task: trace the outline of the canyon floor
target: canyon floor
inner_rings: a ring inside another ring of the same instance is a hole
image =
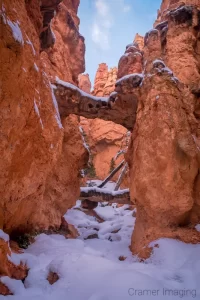
[[[96,217],[87,215],[80,207],[80,201],[77,201],[76,206],[69,210],[64,216],[67,222],[74,225],[78,230],[80,236],[76,239],[67,239],[63,236],[58,234],[47,235],[43,234],[37,236],[35,242],[31,245],[21,254],[12,254],[10,259],[17,264],[21,261],[27,264],[29,270],[28,275],[24,282],[6,277],[2,277],[1,281],[6,284],[14,296],[6,296],[6,299],[19,300],[33,300],[37,299],[46,300],[117,300],[140,299],[144,300],[155,299],[200,299],[200,289],[199,285],[200,271],[200,259],[199,255],[200,245],[193,245],[170,239],[161,239],[152,243],[152,245],[157,244],[150,258],[141,262],[137,256],[132,256],[129,247],[131,240],[131,236],[135,221],[135,211],[129,209],[128,204],[117,208],[115,204],[111,206],[99,206],[94,210],[103,221],[99,222]],[[51,285],[47,279],[49,272],[57,274],[59,279]],[[108,183],[106,188],[113,188],[112,183]],[[1,295],[0,300],[5,298]]]

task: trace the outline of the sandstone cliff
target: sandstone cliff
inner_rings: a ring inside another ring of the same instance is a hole
[[[50,47],[41,53],[41,57],[42,63],[45,69],[51,77],[57,76],[63,80],[77,84],[78,84],[78,74],[85,72],[85,45],[83,36],[80,35],[78,28],[80,20],[77,16],[77,11],[79,4],[80,0],[65,0],[57,6],[56,11],[56,16],[52,20],[51,25],[51,29],[53,33],[54,39],[54,43],[52,47]]]
[[[0,164],[1,171],[0,180],[0,227],[13,237],[20,233],[59,227],[61,223],[61,218],[65,211],[75,203],[79,193],[79,171],[87,161],[88,155],[83,146],[81,137],[78,127],[77,117],[69,117],[65,120],[60,120],[57,104],[50,81],[56,75],[74,83],[78,82],[78,74],[84,71],[84,40],[80,35],[78,31],[79,20],[77,16],[77,9],[80,2],[75,0],[65,1],[59,5],[60,0],[42,1],[30,1],[17,0],[12,2],[5,0],[0,8],[0,39],[1,67],[0,132],[1,139],[0,150],[1,155]],[[51,21],[55,13],[57,9],[57,16]]]
[[[138,253],[143,256],[149,255],[148,248],[143,248],[151,241],[161,237],[169,237],[192,243],[198,243],[200,239],[199,233],[193,228],[200,220],[200,208],[199,204],[200,194],[199,176],[200,162],[200,154],[199,150],[200,140],[199,98],[200,94],[200,78],[199,41],[200,11],[189,4],[199,4],[199,2],[189,1],[179,9],[175,9],[180,1],[163,1],[160,14],[161,19],[166,8],[169,12],[164,15],[164,22],[156,25],[155,29],[148,32],[145,37],[144,56],[144,78],[140,90],[136,122],[132,136],[132,140],[127,157],[129,162],[131,183],[131,197],[137,201],[137,218],[131,246],[133,253]]]
[[[164,21],[167,20],[167,15],[170,11],[181,7],[185,5],[192,5],[198,7],[200,7],[200,5],[199,0],[163,0],[161,4],[161,6],[159,10],[158,9],[158,14],[157,19],[154,24],[154,27],[159,23]]]

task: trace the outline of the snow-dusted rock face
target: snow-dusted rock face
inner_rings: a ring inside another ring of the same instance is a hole
[[[151,241],[160,237],[167,237],[179,239],[185,242],[194,243],[200,243],[200,233],[193,227],[200,222],[200,178],[199,174],[200,164],[200,120],[199,116],[200,76],[199,44],[200,12],[196,7],[186,6],[168,12],[165,22],[158,24],[155,29],[149,31],[145,36],[144,59],[144,77],[140,88],[137,115],[127,158],[129,162],[131,183],[130,190],[132,199],[136,199],[137,207],[137,215],[135,228],[132,238],[131,248],[133,253],[137,253],[141,256],[145,257],[149,255],[149,249],[145,248]]]
[[[76,15],[78,1],[63,1],[56,20],[59,32],[61,26],[65,34],[65,43],[58,33],[54,46],[58,47],[57,43],[66,49],[66,57],[62,57],[65,65],[59,63],[59,56],[58,56],[56,68],[49,58],[50,53],[40,53],[41,47],[41,35],[42,25],[45,21],[43,11],[41,13],[41,1],[27,1],[17,0],[13,2],[5,0],[0,7],[1,27],[1,41],[0,45],[1,61],[1,73],[0,130],[1,139],[0,152],[1,156],[0,163],[1,174],[0,179],[0,228],[13,235],[19,232],[25,232],[46,229],[50,226],[59,227],[61,223],[61,217],[67,209],[73,205],[79,194],[79,168],[82,169],[87,158],[87,153],[83,146],[76,117],[70,117],[61,123],[57,104],[50,81],[52,76],[58,73],[62,74],[66,71],[65,78],[76,83],[79,71],[84,71],[84,51],[79,53],[76,65],[74,56],[70,56],[70,60],[66,66],[67,55],[70,55],[70,43],[75,40],[76,48],[80,41],[84,42],[78,32],[78,19]],[[53,11],[57,6],[60,1],[42,1],[42,7],[51,2],[54,2]],[[62,19],[64,9],[68,18],[66,23],[66,18]],[[47,58],[45,64],[45,54]]]
[[[142,48],[143,50],[144,41],[143,37],[137,34],[132,44],[127,45],[125,52],[120,59],[118,65],[118,72],[117,77],[118,79],[126,75],[134,73],[142,73],[143,67],[143,53]]]
[[[155,26],[166,19],[169,11],[179,8],[186,5],[190,5],[198,7],[200,7],[200,3],[199,0],[163,0],[161,4],[161,8],[158,11],[157,19],[154,24],[154,26]]]
[[[6,276],[14,278],[12,279],[22,280],[26,278],[27,274],[27,266],[24,264],[19,260],[18,259],[17,264],[13,259],[9,242],[9,237],[6,233],[1,230],[0,231],[0,279],[2,275],[3,276]],[[12,294],[12,292],[8,289],[6,285],[5,286],[1,280],[0,283],[0,294],[7,295]]]
[[[52,20],[50,28],[53,33],[54,37],[54,46],[45,50],[41,55],[42,61],[45,68],[53,79],[55,75],[65,81],[69,81],[78,85],[78,74],[85,72],[85,47],[84,38],[79,32],[79,23],[80,21],[77,15],[77,9],[80,1],[70,0],[65,0],[57,6],[56,15]],[[59,0],[56,2],[60,2]]]

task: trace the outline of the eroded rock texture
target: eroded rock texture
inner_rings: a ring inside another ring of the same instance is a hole
[[[155,29],[147,33],[145,37],[144,60],[145,74],[140,90],[136,122],[132,136],[132,140],[127,158],[129,162],[131,183],[131,198],[136,200],[137,206],[137,218],[131,246],[132,252],[138,254],[142,257],[147,257],[150,253],[148,247],[149,242],[161,237],[167,237],[179,239],[185,242],[196,243],[200,242],[200,234],[193,227],[200,222],[200,179],[199,175],[200,163],[200,122],[199,113],[200,95],[199,90],[200,78],[199,41],[200,11],[193,6],[185,5],[177,10],[168,8],[168,13],[165,17],[165,22],[157,25]],[[163,6],[167,3],[163,2]]]
[[[96,96],[100,97],[105,96],[109,96],[114,90],[117,77],[117,69],[116,67],[108,69],[108,68],[107,64],[103,63],[101,63],[98,68],[96,73],[94,85],[94,88],[92,92],[93,95]]]
[[[51,31],[53,32],[54,40],[54,46],[47,49],[41,55],[42,60],[44,68],[46,69],[53,79],[56,75],[63,80],[78,84],[78,74],[85,72],[85,61],[84,57],[85,53],[85,45],[83,36],[80,35],[79,30],[79,19],[77,16],[77,10],[80,1],[70,0],[65,0],[57,6],[56,11],[56,16],[52,19],[51,26]],[[56,2],[60,2],[59,0]]]
[[[135,44],[140,48],[138,49],[143,50],[144,44],[144,37],[137,33],[134,39],[134,44]]]
[[[158,14],[157,19],[154,25],[155,27],[158,23],[162,22],[167,19],[168,13],[172,10],[176,10],[176,9],[186,5],[188,6],[190,5],[198,7],[200,7],[200,5],[199,0],[163,0],[161,6],[160,10],[158,10]]]
[[[142,37],[137,34],[132,44],[127,45],[125,52],[125,53],[120,59],[118,65],[118,72],[117,77],[120,78],[126,75],[128,75],[134,73],[142,73],[143,67],[143,50],[142,52],[144,41],[143,37]]]
[[[79,19],[76,14],[79,1],[64,1],[58,7],[59,1],[26,1],[26,6],[23,0],[9,1],[5,0],[0,8],[1,26],[0,35],[1,73],[0,125],[0,135],[1,139],[0,148],[1,157],[0,162],[1,173],[0,178],[0,228],[14,236],[20,232],[26,232],[46,229],[60,226],[63,213],[74,204],[79,192],[79,169],[83,168],[88,158],[87,153],[83,147],[76,117],[69,117],[61,122],[56,100],[49,80],[55,75],[62,76],[65,72],[65,79],[74,83],[78,81],[78,73],[84,71],[84,52],[83,39],[78,32]],[[59,12],[51,28],[56,28],[54,46],[51,50],[56,57],[56,64],[50,59],[50,52],[40,52],[49,45],[47,41],[53,16],[55,9]],[[74,143],[78,148],[75,152]],[[61,53],[63,65],[61,62]]]
[[[89,76],[89,74],[80,74],[78,78],[78,85],[80,89],[89,94],[91,93],[91,82]]]

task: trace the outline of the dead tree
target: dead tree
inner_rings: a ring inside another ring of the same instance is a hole
[[[126,172],[128,168],[128,164],[126,162],[122,170],[122,172],[121,172],[117,181],[116,184],[114,191],[117,191],[119,188],[125,176]]]
[[[121,169],[125,162],[124,160],[112,171],[106,178],[98,187],[99,188],[101,188],[105,186],[110,180],[111,179],[112,179],[117,172]]]

